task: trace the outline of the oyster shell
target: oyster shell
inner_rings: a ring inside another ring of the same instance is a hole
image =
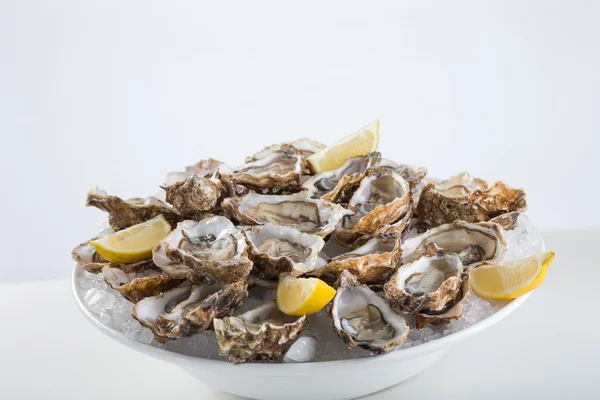
[[[264,148],[250,157],[247,157],[245,161],[248,163],[254,161],[264,158],[268,156],[281,150],[284,145],[289,145],[293,147],[299,151],[305,158],[325,148],[325,145],[307,138],[302,138],[294,141],[268,146]]]
[[[291,344],[296,340],[298,336],[308,325],[306,316],[294,317],[283,314],[274,302],[269,302],[236,317],[214,318],[214,328],[219,348],[219,354],[227,356],[232,363],[239,363],[254,360],[264,360],[273,361],[280,357]]]
[[[500,262],[503,258],[507,247],[502,228],[497,224],[488,222],[472,223],[461,221],[454,221],[453,223],[441,225],[405,241],[402,245],[403,262],[408,263],[413,261],[430,251],[431,247],[448,251],[458,254],[464,266],[474,267],[485,261],[492,263]]]
[[[171,204],[178,213],[188,218],[199,220],[207,217],[209,212],[214,212],[219,204],[220,200],[224,197],[226,189],[222,185],[221,181],[215,178],[205,178],[197,174],[162,187],[166,193],[166,201]]]
[[[333,231],[338,223],[349,212],[341,206],[323,200],[310,198],[310,192],[302,192],[290,195],[264,195],[253,193],[237,198],[227,198],[222,203],[222,207],[234,218],[242,224],[251,225],[259,225],[267,223],[292,227],[302,232],[318,235],[324,237]]]
[[[156,340],[161,343],[174,339],[188,336],[205,330],[209,328],[214,318],[219,318],[231,315],[247,295],[247,281],[241,281],[228,284],[215,283],[215,282],[194,286],[185,280],[179,286],[154,297],[146,297],[135,304],[132,311],[133,316],[144,326],[152,330]]]
[[[318,264],[312,268],[305,264],[301,268],[297,267],[296,270],[307,275],[316,276],[329,281],[333,281],[337,280],[343,271],[348,271],[357,278],[360,283],[369,283],[378,281],[386,278],[400,262],[401,258],[401,251],[399,239],[393,236],[374,237],[368,241],[362,246],[356,249],[329,259],[325,265],[319,268]]]
[[[155,197],[149,197],[145,199],[139,198],[133,198],[128,200],[124,200],[116,196],[109,195],[104,191],[96,188],[89,191],[87,197],[86,206],[92,206],[109,213],[109,223],[112,229],[116,231],[144,222],[157,216],[162,214],[172,227],[176,226],[178,222],[184,220],[183,216],[179,215],[172,207]]]
[[[331,312],[334,330],[352,349],[357,346],[367,349],[376,354],[387,353],[400,346],[406,339],[411,329],[409,325],[404,318],[393,310],[385,299],[379,296],[365,285],[361,285],[349,271],[344,271],[341,275],[336,295],[333,300]]]
[[[240,185],[249,189],[265,193],[266,192],[279,193],[289,191],[298,190],[301,184],[301,176],[310,172],[302,154],[292,146],[283,144],[281,149],[268,155],[263,158],[244,164],[234,169],[232,173],[223,177],[233,185]]]
[[[179,285],[182,280],[175,279],[163,273],[152,264],[151,268],[147,262],[146,264],[142,264],[128,272],[123,271],[122,269],[107,265],[102,268],[102,273],[107,284],[133,303],[135,303],[147,297],[156,296]]]
[[[428,170],[424,167],[413,166],[405,164],[400,164],[388,159],[381,159],[375,166],[380,167],[388,168],[396,172],[402,176],[409,184],[411,188],[413,188],[418,185],[421,180],[427,175]]]
[[[434,311],[423,308],[414,315],[417,329],[423,329],[427,324],[440,325],[447,324],[454,320],[460,319],[462,315],[464,307],[464,302],[470,294],[469,274],[465,271],[461,277],[461,284],[457,295],[454,300],[454,302],[449,304],[446,308],[439,311]]]
[[[174,230],[153,249],[153,261],[162,271],[175,278],[187,278],[197,280],[203,277],[210,277],[220,282],[229,283],[238,281],[246,278],[252,268],[252,264],[247,255],[247,246],[242,232],[238,229],[226,218],[220,216],[216,216],[199,221],[188,220],[181,222]]]
[[[452,177],[447,180],[438,182],[434,181],[427,183],[421,192],[416,212],[424,225],[432,227],[458,220],[463,220],[469,222],[478,222],[487,221],[502,214],[510,212],[523,212],[526,208],[526,193],[521,189],[514,189],[499,180],[490,186],[485,181],[471,176],[465,172]]]
[[[377,233],[387,232],[387,225],[404,221],[401,230],[405,228],[410,218],[404,219],[412,207],[411,197],[412,195],[408,183],[398,174],[388,169],[382,168],[374,168],[367,171],[365,178],[361,180],[360,185],[348,202],[348,208],[354,213],[343,217],[340,227],[336,230],[335,239],[340,243],[349,247],[354,247],[363,243]]]
[[[302,186],[313,193],[315,197],[320,197],[327,195],[326,200],[337,202],[343,197],[342,192],[348,192],[353,183],[357,185],[364,176],[364,172],[372,165],[377,163],[381,156],[377,151],[364,156],[352,157],[347,160],[340,168],[318,174],[308,179]]]
[[[260,278],[273,279],[284,273],[302,274],[298,270],[314,268],[318,261],[318,255],[324,245],[323,239],[316,235],[302,233],[293,228],[271,224],[267,224],[243,230],[250,249],[250,256],[254,263],[254,271]]]

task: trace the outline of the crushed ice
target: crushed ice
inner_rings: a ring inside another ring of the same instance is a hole
[[[160,344],[155,341],[150,330],[141,326],[131,315],[132,303],[107,286],[101,274],[91,274],[84,271],[76,279],[76,285],[79,298],[88,310],[104,325],[123,334],[127,338],[183,354],[205,358],[227,360],[218,354],[218,346],[213,332],[205,332],[164,344]],[[326,361],[366,357],[372,354],[368,351],[359,348],[349,349],[333,330],[330,318],[326,316],[326,309],[308,317],[309,327],[285,355],[284,362]],[[488,317],[505,306],[510,301],[490,301],[483,299],[472,293],[466,301],[462,318],[442,326],[428,326],[421,330],[414,329],[400,349],[412,347],[462,330]],[[518,224],[514,230],[505,232],[508,249],[505,257],[506,261],[526,258],[545,249],[542,235],[526,215],[521,215],[518,220]],[[249,296],[242,304],[236,314],[240,314],[261,304],[265,301],[275,297],[275,291],[255,286],[249,291]]]

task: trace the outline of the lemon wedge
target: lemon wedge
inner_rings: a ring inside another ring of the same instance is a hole
[[[312,155],[306,159],[315,173],[319,173],[339,168],[343,165],[348,158],[367,154],[377,150],[379,141],[379,121],[375,121],[369,125]]]
[[[486,298],[500,300],[507,300],[516,298],[525,294],[536,288],[543,282],[550,264],[554,258],[554,250],[549,250],[535,255],[526,259],[509,262],[502,264],[484,264],[469,271],[472,289],[479,295]]]
[[[276,299],[278,307],[284,314],[295,316],[299,316],[313,314],[319,311],[323,308],[332,300],[336,293],[336,290],[318,278],[298,278],[291,276],[287,276],[280,279],[277,289],[277,294]]]
[[[102,256],[105,260],[124,263],[133,263],[151,258],[153,248],[157,243],[168,235],[171,230],[171,227],[162,214],[143,223],[135,225],[105,237],[90,242],[100,256]]]

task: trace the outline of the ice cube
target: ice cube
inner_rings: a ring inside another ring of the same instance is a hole
[[[84,303],[89,310],[97,314],[104,310],[111,308],[114,304],[116,300],[115,295],[109,292],[105,291],[95,288],[90,288],[86,293],[84,297]]]
[[[304,336],[297,339],[294,343],[284,355],[283,360],[285,362],[307,362],[313,360],[317,355],[319,351],[319,346],[317,342],[313,337],[308,336]]]

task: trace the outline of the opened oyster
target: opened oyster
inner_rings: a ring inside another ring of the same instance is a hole
[[[326,146],[320,143],[307,138],[303,138],[294,141],[268,146],[256,153],[251,157],[247,157],[245,161],[248,163],[254,161],[264,158],[272,154],[280,151],[285,145],[289,145],[300,151],[305,158],[325,148]]]
[[[109,213],[109,223],[112,229],[116,231],[144,222],[157,216],[162,214],[165,218],[173,227],[184,218],[168,205],[155,197],[149,197],[145,199],[140,198],[136,198],[125,200],[115,196],[107,195],[105,191],[97,189],[92,189],[87,196],[86,205],[95,207]]]
[[[253,360],[266,360],[273,361],[280,357],[291,344],[296,340],[298,336],[307,326],[306,316],[294,317],[283,314],[274,302],[269,302],[236,317],[215,318],[214,326],[220,354],[228,357],[230,362],[237,363]]]
[[[394,311],[386,301],[366,286],[359,284],[355,277],[348,271],[344,271],[341,275],[337,293],[333,300],[331,312],[334,330],[347,344],[351,348],[358,346],[367,349],[376,354],[386,353],[400,346],[406,339],[411,329],[405,319]]]
[[[156,296],[179,285],[182,281],[163,273],[152,264],[147,262],[145,263],[138,263],[138,268],[135,268],[128,272],[113,266],[107,265],[103,267],[102,273],[107,284],[133,303],[135,303],[147,297]]]
[[[293,147],[289,145],[281,145],[281,149],[273,152],[263,158],[242,165],[234,169],[232,173],[224,178],[228,180],[234,185],[240,185],[252,190],[264,193],[279,193],[298,190],[301,184],[301,176],[310,172],[301,153]]]
[[[480,222],[489,220],[508,212],[523,212],[526,208],[526,193],[521,189],[514,189],[499,181],[491,185],[480,179],[471,176],[465,172],[440,182],[432,181],[427,184],[421,192],[417,208],[417,212],[421,221],[424,225],[433,227],[458,220],[469,222]]]
[[[250,256],[254,263],[254,272],[259,278],[274,279],[285,273],[302,274],[297,271],[316,267],[318,260],[318,255],[325,243],[320,236],[303,233],[289,227],[269,224],[246,229],[244,233],[250,248]]]
[[[408,183],[398,174],[391,170],[383,168],[374,168],[367,171],[366,175],[348,202],[348,208],[354,213],[344,217],[340,227],[336,230],[335,239],[340,243],[349,247],[354,247],[365,242],[369,238],[378,233],[388,225],[403,219],[411,209],[411,193]]]
[[[175,278],[185,278],[197,280],[206,277],[225,283],[235,282],[246,278],[252,268],[252,264],[247,255],[247,246],[242,232],[233,225],[227,218],[216,216],[199,221],[188,220],[181,222],[167,237],[157,244],[153,251],[153,261],[164,272]]]
[[[401,258],[401,250],[399,240],[396,236],[384,236],[373,238],[360,247],[329,259],[322,266],[318,263],[313,267],[305,264],[301,267],[296,267],[296,274],[300,273],[312,276],[316,276],[329,281],[333,281],[337,280],[343,271],[349,271],[359,282],[366,283],[375,282],[384,279],[399,265]]]
[[[474,267],[485,261],[492,263],[498,263],[503,259],[507,246],[502,229],[498,224],[488,222],[474,223],[469,223],[462,221],[456,221],[450,224],[440,225],[404,242],[402,246],[403,258],[404,263],[411,262],[431,251],[431,247],[457,253],[465,266]]]
[[[184,282],[177,287],[154,297],[146,297],[135,304],[132,311],[133,316],[143,325],[152,330],[156,340],[161,343],[174,339],[191,335],[206,330],[212,323],[214,318],[219,318],[231,315],[247,295],[247,281],[240,281],[231,284],[211,283],[206,283],[199,285],[192,285],[188,282]]]
[[[391,169],[400,175],[404,179],[408,182],[411,188],[413,188],[426,176],[428,171],[427,168],[408,165],[406,164],[400,164],[388,159],[382,159],[375,165],[378,167],[382,167]]]
[[[292,227],[302,232],[318,235],[324,237],[333,231],[338,223],[348,212],[343,207],[320,199],[312,199],[307,191],[290,195],[264,195],[253,193],[237,198],[228,198],[223,201],[222,206],[233,218],[242,224],[251,225],[259,225],[269,223]]]

